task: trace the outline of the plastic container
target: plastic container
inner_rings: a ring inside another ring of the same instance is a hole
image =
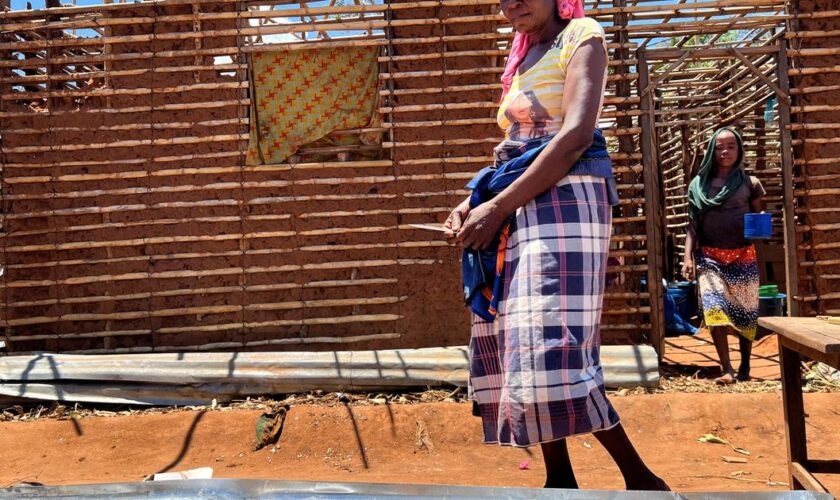
[[[698,312],[698,307],[696,297],[696,284],[692,282],[677,282],[669,285],[667,291],[668,295],[673,299],[676,307],[676,312],[686,321],[690,321]]]
[[[765,317],[784,316],[786,313],[786,295],[778,293],[774,296],[770,297],[759,297],[759,317]],[[762,337],[771,334],[771,331],[763,327],[759,326],[757,330],[757,337]]]
[[[664,301],[665,305],[664,309],[665,315],[665,331],[667,336],[694,335],[699,330],[690,323],[690,319],[696,314],[697,308],[693,287],[693,283],[683,282],[681,283],[673,283],[667,286]]]
[[[764,285],[759,287],[759,298],[775,298],[779,293],[778,285],[772,284]]]
[[[744,215],[744,237],[747,239],[768,239],[772,237],[772,217],[770,213],[748,213]]]
[[[759,317],[783,316],[785,311],[786,294],[777,294],[772,297],[759,297]]]

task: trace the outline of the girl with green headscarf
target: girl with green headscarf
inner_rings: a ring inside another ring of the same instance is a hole
[[[757,329],[759,276],[755,248],[744,236],[744,214],[762,211],[762,198],[766,193],[759,180],[745,172],[743,167],[744,151],[741,136],[731,127],[717,129],[710,139],[697,176],[690,183],[688,192],[689,222],[682,273],[689,280],[694,279],[696,273],[701,294],[704,320],[712,335],[724,374],[715,381],[721,384],[730,384],[749,379],[751,346]],[[737,376],[730,362],[727,334],[731,330],[738,334],[741,360]]]

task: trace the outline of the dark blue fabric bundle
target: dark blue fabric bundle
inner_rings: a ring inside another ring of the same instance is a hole
[[[495,320],[499,298],[502,290],[505,246],[514,221],[514,214],[510,214],[505,220],[492,244],[484,250],[465,249],[462,258],[462,279],[466,304],[470,306],[472,311],[486,321]],[[499,194],[523,174],[549,143],[553,136],[546,137],[529,140],[515,147],[496,153],[507,160],[497,165],[489,166],[478,172],[465,187],[472,190],[469,207],[474,208]],[[610,157],[606,147],[606,142],[600,129],[595,129],[592,144],[572,167],[567,175],[590,175],[607,179],[609,200],[612,205],[618,204],[618,194],[612,173]]]

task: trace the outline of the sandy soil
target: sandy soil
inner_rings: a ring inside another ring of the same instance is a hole
[[[469,404],[440,402],[404,405],[332,406],[293,406],[277,449],[252,450],[257,410],[196,411],[85,418],[76,421],[43,419],[0,423],[0,449],[4,449],[0,487],[22,480],[53,484],[136,481],[153,472],[211,466],[216,477],[513,486],[540,487],[544,478],[539,450],[512,449],[481,445],[480,421],[470,415]],[[786,482],[784,428],[779,393],[759,394],[662,394],[612,398],[631,437],[650,466],[677,490],[692,491],[782,490],[784,486],[767,484],[767,480]],[[810,394],[805,396],[812,458],[830,458],[840,447],[840,436],[835,429],[840,410],[840,394]],[[571,455],[583,489],[624,488],[618,470],[592,436],[573,438],[570,443]],[[698,442],[697,437],[710,432],[752,452],[750,456],[739,455],[726,446]],[[418,429],[427,429],[431,449],[418,445]],[[726,463],[721,456],[745,458],[748,463]],[[840,481],[826,483],[836,493],[840,493]],[[521,463],[529,461],[528,469],[520,470]]]
[[[663,360],[666,370],[687,375],[696,375],[706,378],[713,378],[721,375],[719,360],[714,344],[708,329],[703,328],[696,336],[690,336],[668,337],[665,341],[665,351]],[[757,340],[753,344],[751,359],[751,377],[757,381],[780,380],[779,356],[778,343],[776,335],[770,335]],[[741,356],[739,350],[737,337],[730,335],[729,340],[730,360],[734,367],[738,368]]]

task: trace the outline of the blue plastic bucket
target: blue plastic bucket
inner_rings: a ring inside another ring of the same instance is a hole
[[[698,307],[696,299],[694,283],[682,282],[669,285],[667,289],[667,293],[674,301],[677,313],[687,321],[698,314]]]
[[[692,291],[686,287],[682,287],[672,284],[666,288],[664,313],[665,311],[665,325],[666,335],[672,336],[685,335],[695,335],[698,329],[690,323],[690,319],[696,314],[696,303]]]
[[[770,213],[748,213],[744,215],[744,236],[748,239],[768,239],[772,237],[772,217]]]

